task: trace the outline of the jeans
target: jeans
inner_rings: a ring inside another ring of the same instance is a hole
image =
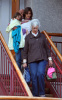
[[[46,60],[42,60],[44,61],[34,62],[29,64],[30,68],[31,75],[32,83],[32,88],[33,96],[36,96],[45,95],[45,81],[44,83],[45,70],[47,62]]]
[[[20,47],[18,53],[15,52],[16,58],[16,62],[20,70],[21,70],[21,50]]]

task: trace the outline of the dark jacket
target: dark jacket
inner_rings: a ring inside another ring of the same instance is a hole
[[[40,31],[38,31],[38,34],[35,38],[34,35],[32,35],[31,31],[30,34],[27,35],[25,39],[25,45],[24,50],[23,59],[27,59],[28,60],[28,64],[29,63],[42,60],[48,60],[48,57],[50,57],[50,52],[48,48],[47,41],[44,34],[40,33]]]

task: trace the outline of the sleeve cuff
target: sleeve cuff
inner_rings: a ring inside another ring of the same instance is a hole
[[[25,59],[23,59],[23,63],[26,63],[28,61]]]
[[[52,60],[52,57],[48,57],[48,60]]]

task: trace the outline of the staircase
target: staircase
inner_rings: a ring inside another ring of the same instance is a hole
[[[48,97],[54,97],[52,93],[51,95],[50,88],[47,87],[46,82],[45,80],[45,96]],[[32,83],[31,83],[28,85],[31,91],[32,91]]]
[[[6,95],[10,96],[8,95],[15,96],[31,96],[32,98],[32,94],[30,90],[31,89],[32,91],[32,86],[31,84],[28,86],[25,81],[22,75],[22,74],[19,69],[12,55],[7,46],[1,33],[0,34],[0,52],[1,50],[0,55],[1,53],[0,57],[1,61],[0,70],[0,95]],[[57,80],[48,82],[45,78],[45,89],[46,97],[56,97],[61,98],[62,96],[62,63],[60,61],[59,59],[58,61],[57,54],[54,50],[49,43],[48,41],[49,48],[51,52],[51,54],[53,61],[53,66],[55,67],[57,75]],[[60,57],[61,59],[61,54]],[[48,69],[48,66],[47,67]]]
[[[5,41],[4,40],[4,39],[1,33],[0,34],[0,55],[1,53],[0,58],[0,84],[1,88],[0,92],[1,94],[1,92],[2,90],[2,94],[1,95],[0,93],[1,96],[3,94],[4,95],[12,95],[10,96],[15,95],[18,96],[16,95],[21,96],[32,96],[32,94],[30,90],[23,77],[22,74],[19,69],[16,63],[16,62],[13,57],[12,54],[9,49]]]

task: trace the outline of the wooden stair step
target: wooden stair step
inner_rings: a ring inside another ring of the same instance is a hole
[[[53,94],[45,94],[46,97],[53,97]]]
[[[49,88],[45,88],[45,92],[46,94],[50,94],[50,89]]]

